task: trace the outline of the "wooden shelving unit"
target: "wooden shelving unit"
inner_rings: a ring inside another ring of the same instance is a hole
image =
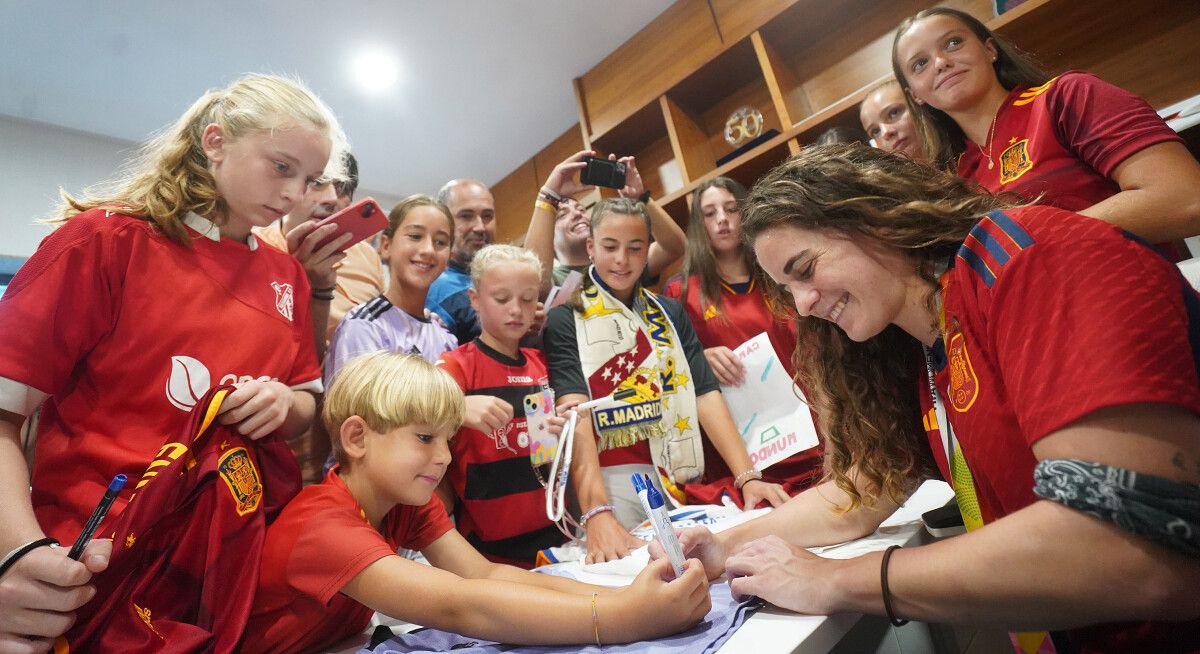
[[[924,0],[680,0],[575,83],[580,116],[578,146],[587,144],[606,153],[635,154],[647,185],[676,220],[686,224],[691,191],[703,181],[722,174],[751,186],[758,177],[833,126],[858,126],[857,108],[868,90],[891,75],[890,53],[895,27],[905,17],[934,4],[953,6],[985,20],[994,31],[1035,56],[1052,75],[1072,69],[1086,70],[1145,98],[1152,106],[1162,107],[1200,93],[1200,2],[1185,0],[1030,0],[999,17],[992,17],[990,0],[953,0],[937,3]],[[779,135],[718,167],[715,161],[734,150],[723,139],[725,117],[740,106],[755,106],[764,116],[764,129],[779,129]],[[550,170],[536,171],[538,181],[528,188],[529,171],[523,166],[498,185],[521,186],[523,192],[503,194],[519,204],[497,208],[501,219],[525,226],[539,182]],[[664,164],[678,166],[683,187],[665,191],[657,169]]]

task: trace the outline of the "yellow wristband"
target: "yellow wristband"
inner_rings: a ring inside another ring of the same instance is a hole
[[[535,207],[548,211],[551,213],[557,213],[557,209],[552,205],[548,202],[538,199],[540,200],[535,201]]]
[[[597,593],[592,593],[591,600],[592,621],[594,629],[595,642],[598,647],[602,646],[599,631],[599,625],[597,609]]]

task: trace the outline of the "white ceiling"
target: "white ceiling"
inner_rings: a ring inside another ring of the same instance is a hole
[[[578,120],[571,80],[583,74],[671,4],[671,0],[420,0],[319,2],[312,0],[0,0],[0,114],[136,142],[172,121],[206,89],[223,86],[244,72],[272,72],[299,76],[332,107],[341,120],[359,160],[363,188],[396,196],[434,191],[451,178],[469,176],[495,183]],[[400,60],[400,80],[389,92],[372,94],[359,89],[350,71],[350,60],[362,47],[389,48]]]

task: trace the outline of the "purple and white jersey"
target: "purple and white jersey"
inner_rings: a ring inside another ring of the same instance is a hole
[[[351,309],[338,324],[327,350],[324,365],[324,381],[331,384],[337,372],[350,360],[365,353],[382,350],[415,354],[432,363],[436,363],[442,353],[455,349],[458,345],[456,338],[446,330],[437,318],[417,318],[393,305],[388,299],[381,295]]]

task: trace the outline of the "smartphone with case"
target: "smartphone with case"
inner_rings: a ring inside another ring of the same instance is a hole
[[[317,228],[330,224],[336,224],[337,228],[334,232],[320,242],[314,249],[319,249],[342,235],[347,233],[352,234],[352,238],[341,247],[342,252],[355,244],[371,237],[383,230],[388,224],[388,217],[379,204],[372,197],[367,197],[354,203],[342,210],[320,221]]]
[[[959,534],[965,533],[965,527],[962,515],[956,502],[952,501],[942,507],[924,512],[922,516],[922,520],[928,532],[935,537],[944,538]]]
[[[618,189],[624,188],[626,181],[626,165],[618,161],[595,157],[585,157],[586,167],[580,172],[580,183]]]
[[[541,392],[527,394],[522,402],[526,418],[526,427],[529,438],[529,452],[531,463],[535,467],[552,463],[559,445],[559,437],[551,433],[550,429],[549,418],[555,415],[553,391],[545,387]]]

